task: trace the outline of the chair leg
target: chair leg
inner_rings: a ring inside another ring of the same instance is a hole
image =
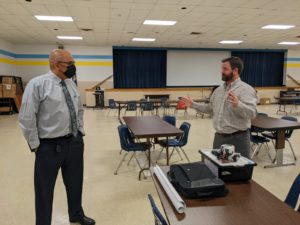
[[[294,151],[290,141],[288,140],[290,139],[286,139],[286,140],[289,144],[291,150],[294,157],[294,160],[297,161],[297,158]]]
[[[175,148],[181,160],[183,160],[183,159],[179,150],[177,149],[179,148]]]
[[[276,150],[276,148],[275,143],[273,139],[271,139],[273,145]]]
[[[156,162],[159,160],[164,148],[162,147],[158,157],[158,160]]]
[[[134,156],[135,158],[135,151],[131,156],[127,164],[127,166],[129,166],[131,161]]]
[[[267,142],[263,143],[265,144],[268,150],[268,155],[272,163],[273,159],[272,156],[270,154],[270,149]]]
[[[253,152],[250,158],[252,159],[256,154],[258,152],[262,145],[260,144],[256,144],[256,147]]]
[[[120,162],[114,174],[117,175],[118,171],[120,168],[123,162],[128,154],[128,152],[126,152],[126,153]]]
[[[250,148],[252,152],[254,151],[253,148],[254,145],[251,141],[250,146]]]
[[[189,163],[190,161],[186,153],[182,147],[180,147],[181,150],[186,158]]]
[[[184,113],[184,117],[186,118],[188,114],[187,110],[185,110]]]
[[[169,157],[169,160],[171,158],[174,152],[175,148],[174,146],[172,150],[172,151]]]
[[[139,166],[140,170],[142,170],[143,169],[140,164],[138,160],[134,154],[134,157],[136,161],[138,166]],[[146,175],[144,173],[143,171],[144,179],[146,179]]]
[[[181,156],[180,152],[177,147],[173,147],[173,149],[171,153],[169,158],[171,158],[171,157],[173,154],[175,150],[176,150],[176,151],[178,154],[181,160],[183,160],[182,156]]]
[[[142,168],[137,158],[136,157],[135,153],[133,156],[135,159],[140,169],[142,170]]]

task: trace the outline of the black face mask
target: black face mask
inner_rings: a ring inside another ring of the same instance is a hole
[[[68,66],[66,72],[65,70],[64,75],[68,77],[68,78],[72,78],[76,73],[76,67],[73,63],[73,65]]]

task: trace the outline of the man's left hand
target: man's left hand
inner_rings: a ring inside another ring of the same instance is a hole
[[[231,91],[228,93],[228,101],[231,103],[233,107],[237,107],[239,100],[235,93]]]

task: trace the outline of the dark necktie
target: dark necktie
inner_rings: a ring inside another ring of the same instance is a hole
[[[61,84],[62,88],[66,101],[69,110],[70,116],[70,130],[73,135],[74,136],[76,137],[78,132],[77,123],[77,121],[76,114],[73,102],[70,94],[67,88],[65,81],[61,81]]]

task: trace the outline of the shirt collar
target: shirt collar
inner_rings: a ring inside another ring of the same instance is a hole
[[[49,73],[50,74],[52,79],[57,83],[59,84],[62,80],[61,78],[60,78],[50,70]]]
[[[225,89],[229,88],[230,89],[238,86],[241,81],[240,77],[239,79],[238,77],[235,81],[228,85],[227,85],[225,81],[224,83],[224,87]]]

